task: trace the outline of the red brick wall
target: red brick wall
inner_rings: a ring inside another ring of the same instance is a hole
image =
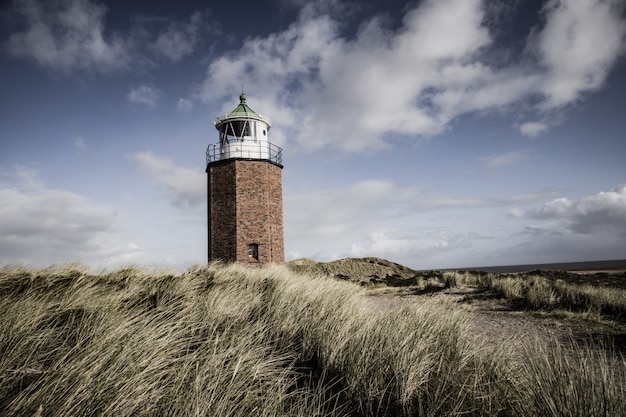
[[[209,185],[208,188],[208,205],[209,239],[209,260],[220,259],[227,261],[234,261],[236,250],[236,202],[235,163],[215,163],[210,165],[207,169]]]
[[[209,259],[221,259],[225,261],[239,261],[253,265],[271,263],[284,263],[284,250],[282,200],[282,168],[266,161],[226,160],[210,164],[207,170],[209,185],[209,220],[210,224],[209,251]],[[258,243],[258,262],[248,256],[248,244]]]

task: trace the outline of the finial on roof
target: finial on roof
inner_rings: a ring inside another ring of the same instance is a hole
[[[239,98],[240,98],[240,102],[241,104],[245,104],[246,102],[246,97],[244,93],[244,87],[242,82],[242,90],[241,94]]]

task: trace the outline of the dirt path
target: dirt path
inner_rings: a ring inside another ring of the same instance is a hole
[[[498,297],[490,291],[480,288],[453,288],[423,295],[416,295],[406,288],[388,288],[379,292],[373,291],[368,299],[374,308],[396,308],[407,304],[420,303],[427,297],[439,297],[455,302],[471,316],[470,320],[471,334],[477,341],[494,347],[511,340],[523,340],[528,338],[552,336],[565,343],[572,340],[585,341],[599,346],[613,345],[616,350],[626,355],[626,325],[617,323],[592,320],[585,320],[583,315],[568,315],[564,313],[545,313],[520,310],[509,300]]]

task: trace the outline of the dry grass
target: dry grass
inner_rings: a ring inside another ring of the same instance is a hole
[[[321,274],[364,284],[372,284],[385,282],[387,278],[393,277],[397,280],[404,280],[406,285],[415,283],[413,279],[417,277],[416,271],[402,265],[383,259],[372,257],[364,258],[349,258],[326,262],[319,262],[305,258],[289,262],[288,266],[292,271],[312,275]]]
[[[495,350],[470,341],[467,315],[453,303],[432,298],[418,305],[375,311],[370,308],[365,288],[316,274],[299,274],[281,266],[252,271],[240,266],[215,264],[193,268],[180,275],[137,268],[96,275],[77,265],[37,270],[22,267],[6,267],[0,273],[0,415],[144,416],[153,415],[189,416],[427,416],[626,415],[625,382],[619,375],[626,365],[623,358],[565,347],[551,340],[535,340],[522,344],[504,344]]]
[[[622,288],[573,284],[560,279],[551,280],[539,275],[530,274],[508,275],[500,275],[492,273],[452,272],[444,272],[443,276],[448,286],[474,286],[487,287],[499,295],[515,302],[519,305],[531,310],[551,311],[560,310],[572,312],[578,312],[620,322],[626,321],[626,291]]]

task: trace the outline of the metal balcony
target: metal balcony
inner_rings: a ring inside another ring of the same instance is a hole
[[[207,149],[206,154],[206,160],[207,166],[211,163],[232,159],[265,160],[282,167],[282,148],[267,141],[233,141],[223,146],[218,143],[210,144]]]

